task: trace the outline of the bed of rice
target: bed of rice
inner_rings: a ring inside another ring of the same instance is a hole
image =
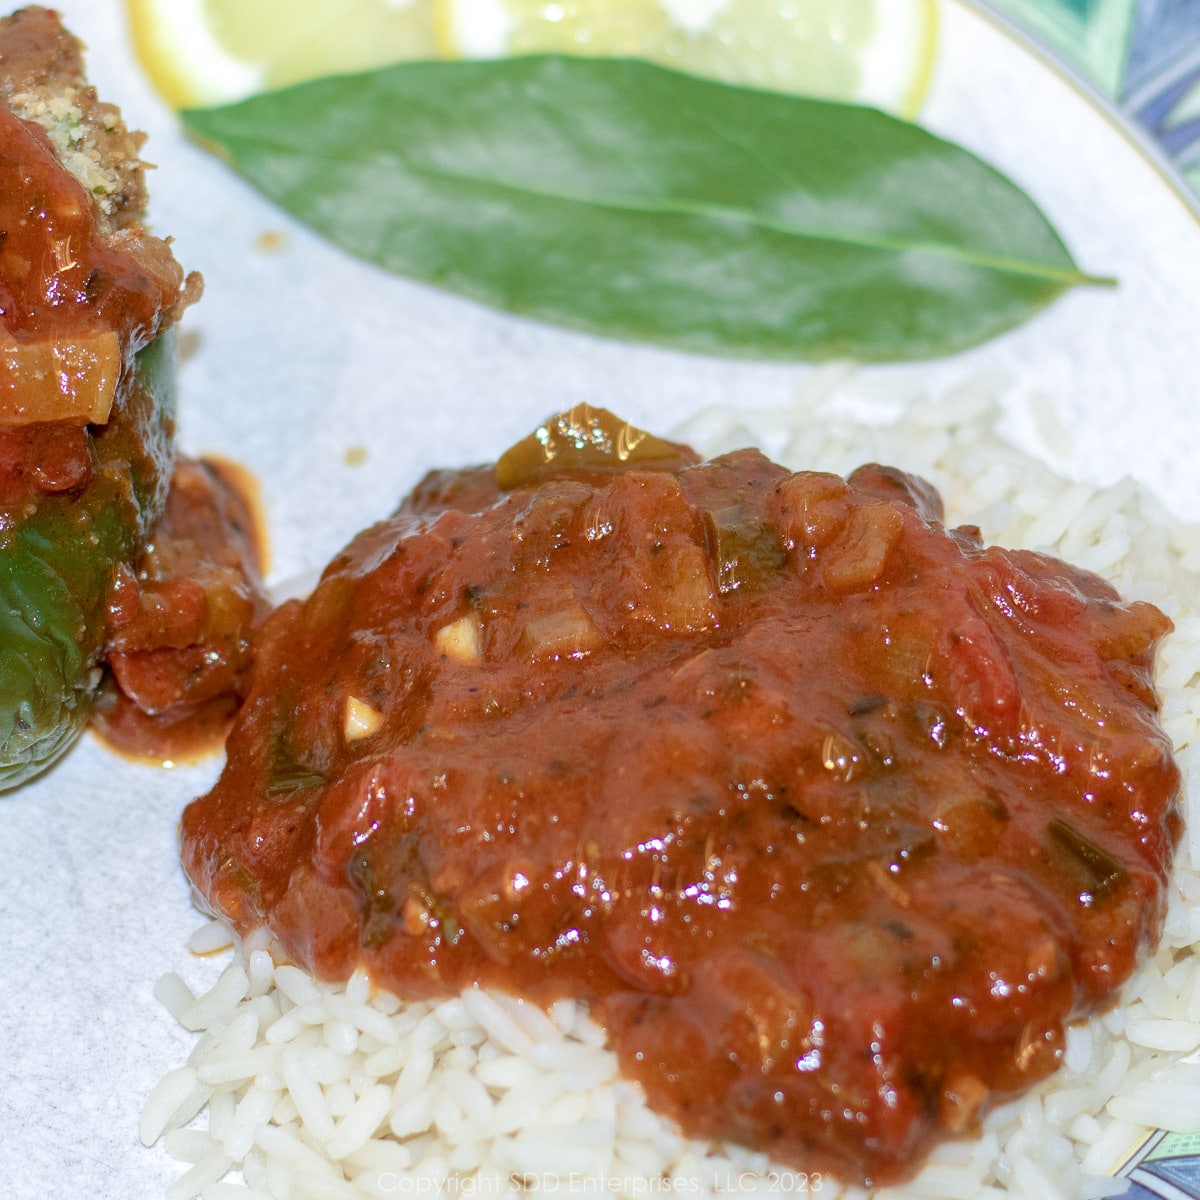
[[[822,1175],[779,1169],[743,1149],[691,1143],[644,1106],[637,1088],[617,1077],[614,1058],[581,1004],[561,1001],[550,1012],[477,989],[437,1004],[403,1004],[356,976],[343,986],[320,985],[285,960],[264,932],[237,944],[214,922],[193,937],[193,952],[227,951],[231,960],[212,989],[197,998],[178,974],[162,978],[155,994],[186,1028],[201,1034],[187,1063],[165,1075],[144,1106],[140,1135],[189,1166],[168,1192],[169,1200],[271,1197],[287,1200],[449,1195],[803,1195],[860,1200],[867,1194]],[[1200,816],[1192,817],[1200,694],[1189,685],[1200,670],[1200,531],[1171,518],[1143,489],[1126,480],[1101,490],[1063,478],[997,436],[1004,380],[976,378],[943,396],[898,395],[840,367],[815,370],[790,413],[708,411],[676,434],[706,453],[754,443],[786,465],[846,472],[865,461],[879,460],[922,474],[943,490],[949,523],[978,523],[988,541],[1045,549],[1112,579],[1126,597],[1155,601],[1173,617],[1177,629],[1162,649],[1159,671],[1164,723],[1176,746],[1190,801],[1162,945],[1127,989],[1122,1006],[1070,1032],[1063,1069],[1045,1085],[990,1116],[981,1137],[942,1146],[909,1186],[875,1192],[876,1199],[1013,1197],[1072,1200],[1125,1190],[1107,1174],[1148,1128],[1200,1132]],[[1059,435],[1049,409],[1037,409],[1049,450]]]

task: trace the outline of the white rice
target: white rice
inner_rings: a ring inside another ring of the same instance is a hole
[[[225,947],[231,961],[212,988],[198,998],[177,974],[161,979],[155,994],[183,1026],[201,1035],[186,1065],[167,1073],[144,1105],[140,1135],[190,1166],[167,1192],[168,1200],[274,1197],[283,1200],[452,1195],[704,1196],[772,1194],[862,1200],[868,1193],[825,1176],[778,1168],[744,1149],[691,1142],[646,1107],[636,1086],[617,1076],[615,1058],[582,1004],[561,1000],[548,1012],[509,997],[473,990],[439,1003],[402,1004],[358,974],[343,986],[321,985],[287,962],[263,931],[239,943],[215,922],[192,938],[193,952],[211,954]],[[1154,601],[1176,621],[1159,657],[1164,726],[1175,742],[1187,799],[1187,833],[1179,854],[1162,945],[1125,991],[1123,1005],[1069,1032],[1063,1068],[1045,1084],[990,1116],[980,1137],[941,1146],[910,1185],[874,1192],[875,1199],[1023,1197],[1027,1200],[1079,1200],[1125,1190],[1108,1175],[1149,1128],[1200,1132],[1200,813],[1195,811],[1200,692],[1191,686],[1200,666],[1200,530],[1181,524],[1129,479],[1102,490],[1069,481],[998,437],[1004,380],[973,379],[938,400],[878,392],[868,378],[835,366],[812,372],[792,412],[706,412],[676,434],[706,454],[751,443],[791,467],[847,472],[871,459],[922,474],[941,489],[949,523],[977,523],[989,542],[1046,550],[1110,578],[1127,598]],[[1036,421],[1051,453],[1066,434],[1043,405]]]

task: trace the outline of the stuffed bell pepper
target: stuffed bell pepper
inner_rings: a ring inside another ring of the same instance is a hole
[[[89,717],[99,679],[108,594],[120,568],[136,561],[168,493],[174,445],[174,323],[200,287],[198,277],[184,275],[167,242],[150,235],[143,224],[146,198],[140,136],[127,130],[116,107],[100,102],[84,76],[80,46],[51,11],[28,7],[0,21],[0,790],[17,786],[46,768],[74,741]]]

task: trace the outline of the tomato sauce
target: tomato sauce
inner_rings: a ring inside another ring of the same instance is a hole
[[[45,131],[0,106],[0,197],[4,198],[0,219],[0,312],[5,329],[20,337],[34,337],[47,331],[81,333],[100,328],[118,328],[134,343],[134,351],[149,342],[157,331],[163,309],[176,302],[183,275],[165,247],[155,258],[140,258],[98,226],[94,202],[80,183],[63,169]]]
[[[112,748],[137,759],[178,762],[219,752],[247,684],[254,629],[270,610],[261,576],[265,545],[249,478],[245,470],[220,461],[177,459],[164,510],[138,563],[119,566],[108,595],[105,658],[108,672],[92,717],[92,730]]]
[[[183,815],[183,862],[199,893],[242,930],[267,923],[298,962],[324,978],[344,978],[358,965],[402,996],[440,996],[477,981],[546,1002],[563,995],[587,997],[630,1076],[691,1134],[742,1141],[791,1164],[877,1185],[907,1177],[935,1142],[973,1129],[989,1106],[1049,1075],[1062,1057],[1065,1023],[1102,1007],[1160,933],[1171,856],[1179,835],[1178,772],[1156,714],[1153,653],[1171,623],[1151,605],[1125,602],[1100,578],[1037,553],[985,547],[974,528],[946,529],[937,493],[917,478],[871,464],[848,477],[788,471],[750,449],[701,463],[686,449],[655,441],[646,455],[615,453],[607,417],[567,415],[494,468],[432,474],[391,518],[362,533],[333,562],[309,600],[285,604],[266,621],[221,780]]]

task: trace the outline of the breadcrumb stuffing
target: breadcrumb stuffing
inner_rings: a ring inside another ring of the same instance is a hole
[[[146,207],[145,165],[139,155],[145,136],[127,129],[116,106],[101,102],[85,77],[81,42],[64,29],[57,14],[44,8],[28,7],[0,20],[0,101],[17,116],[44,128],[61,162],[95,200],[105,225],[110,232],[141,223]]]
[[[25,92],[12,96],[8,104],[12,112],[26,120],[34,121],[46,130],[63,165],[99,202],[106,214],[111,215],[114,205],[113,196],[121,192],[121,178],[116,169],[106,167],[98,148],[89,137],[83,111],[76,102],[77,89],[68,89],[60,95],[48,96]],[[106,131],[111,131],[111,125],[105,125]]]

